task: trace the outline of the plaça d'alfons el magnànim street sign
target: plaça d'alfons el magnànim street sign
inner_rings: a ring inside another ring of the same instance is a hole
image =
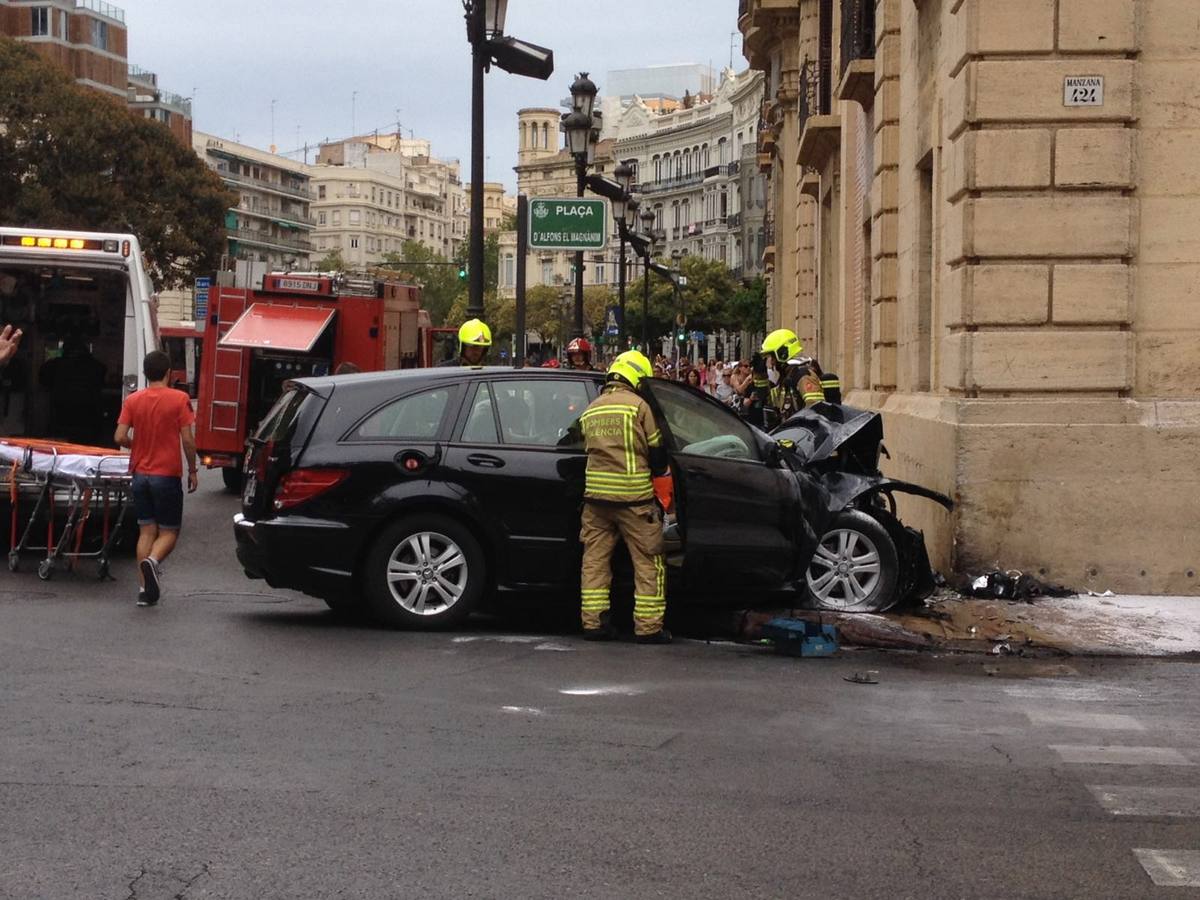
[[[529,209],[530,235],[529,245],[532,250],[603,250],[607,241],[606,224],[607,219],[604,200],[595,199],[560,198],[538,198],[530,200]]]

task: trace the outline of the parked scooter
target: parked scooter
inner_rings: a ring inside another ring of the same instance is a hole
[[[922,532],[904,525],[897,516],[896,492],[926,497],[951,510],[954,501],[939,492],[884,476],[879,467],[880,455],[888,455],[883,443],[883,423],[881,414],[839,404],[819,403],[796,413],[769,432],[787,451],[793,463],[816,475],[829,495],[829,510],[836,515],[812,559],[806,578],[810,602],[818,608],[844,612],[882,612],[900,603],[923,599],[933,592],[934,580]]]

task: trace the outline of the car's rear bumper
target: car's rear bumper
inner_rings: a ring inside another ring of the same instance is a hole
[[[294,516],[284,518],[250,521],[238,513],[233,519],[237,558],[249,578],[264,578],[271,587],[294,589],[318,597],[343,597],[353,586],[355,561],[359,554],[359,541],[353,530],[344,523]]]

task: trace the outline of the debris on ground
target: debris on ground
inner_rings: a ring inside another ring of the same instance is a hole
[[[1044,597],[1053,597],[1057,598],[1075,596],[1079,593],[1065,586],[1042,581],[1031,575],[1015,571],[993,571],[967,580],[960,590],[963,595],[976,598],[1032,601]]]
[[[853,675],[843,677],[845,681],[858,684],[879,684],[879,674],[877,670],[856,671]]]
[[[805,657],[824,657],[831,656],[838,650],[838,632],[836,627],[799,618],[777,617],[762,625],[761,632],[762,636],[771,640],[777,652],[785,655]]]

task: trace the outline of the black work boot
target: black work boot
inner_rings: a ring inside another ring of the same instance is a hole
[[[650,634],[642,635],[638,635],[634,638],[637,644],[671,644],[673,639],[671,634],[665,627],[658,631]]]
[[[610,613],[606,611],[600,615],[600,619],[601,625],[597,628],[583,628],[583,635],[584,639],[590,641],[612,641],[617,639],[618,635],[617,628],[611,623]]]

